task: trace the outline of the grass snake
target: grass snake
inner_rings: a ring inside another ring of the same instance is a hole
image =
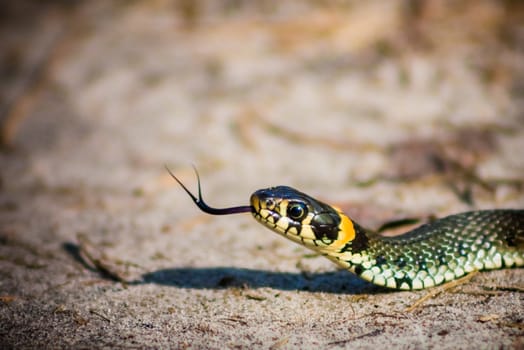
[[[471,211],[448,216],[430,222],[398,236],[386,237],[365,229],[337,208],[324,203],[291,187],[281,186],[258,190],[251,195],[250,205],[227,208],[214,208],[207,205],[202,197],[198,172],[198,197],[194,195],[167,169],[201,210],[211,215],[225,215],[237,213],[250,212],[255,219],[271,230],[324,256],[352,272],[361,278],[374,284],[392,289],[415,290],[436,286],[456,279],[476,270],[485,270],[524,266],[524,210],[506,209]]]

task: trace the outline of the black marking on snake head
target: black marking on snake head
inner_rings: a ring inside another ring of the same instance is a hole
[[[320,240],[328,239],[332,241],[338,239],[338,227],[341,220],[339,215],[336,212],[331,211],[327,212],[323,212],[315,215],[312,219],[310,223],[312,229],[314,233],[316,238]]]
[[[295,229],[297,233],[293,235],[299,235],[301,231],[302,227],[301,224],[294,221],[290,220],[288,224],[288,226],[285,230],[286,235],[292,228],[296,228]]]

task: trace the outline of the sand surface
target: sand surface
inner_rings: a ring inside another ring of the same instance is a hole
[[[0,123],[3,143],[0,155],[0,342],[3,348],[119,348],[292,349],[296,348],[399,349],[515,349],[524,347],[524,269],[485,272],[439,294],[433,290],[413,292],[386,291],[363,282],[324,259],[260,226],[249,214],[215,218],[201,213],[163,168],[166,164],[193,191],[197,184],[191,165],[198,167],[206,200],[215,207],[245,205],[254,190],[284,183],[339,206],[361,224],[375,229],[388,220],[410,217],[422,218],[484,208],[524,208],[524,8],[516,1],[426,1],[306,2],[282,1],[97,1],[73,3],[21,1],[4,8],[0,37],[2,67]],[[433,291],[433,296],[410,311],[406,309]]]

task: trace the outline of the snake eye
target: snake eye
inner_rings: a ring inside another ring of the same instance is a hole
[[[288,205],[287,212],[287,216],[294,220],[302,220],[307,214],[308,213],[306,205],[302,203],[291,203]]]

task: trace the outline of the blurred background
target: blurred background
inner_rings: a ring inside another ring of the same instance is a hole
[[[18,167],[3,170],[4,183],[38,179],[47,186],[60,181],[64,185],[142,186],[167,163],[180,172],[195,163],[204,176],[213,174],[221,198],[276,183],[293,183],[335,194],[345,187],[394,180],[416,180],[435,173],[464,172],[490,180],[521,180],[524,169],[522,111],[524,30],[522,26],[524,7],[519,1],[371,1],[364,4],[357,1],[184,1],[23,1],[5,1],[1,11],[1,46],[0,117],[4,157],[25,163],[23,175]],[[484,183],[480,186],[495,191],[492,184]],[[458,184],[462,175],[452,181]]]
[[[109,255],[132,263],[124,268],[133,279],[148,271],[175,266],[197,267],[224,266],[295,271],[303,269],[281,255],[301,256],[304,252],[257,226],[248,216],[214,220],[200,214],[163,168],[167,164],[192,190],[197,186],[191,164],[200,170],[205,198],[213,206],[243,205],[255,189],[281,184],[290,185],[343,208],[367,227],[377,227],[385,220],[410,216],[442,215],[468,209],[524,206],[524,2],[516,0],[465,0],[315,1],[171,0],[131,1],[3,0],[0,7],[0,260],[4,281],[0,293],[16,299],[40,296],[51,305],[75,298],[75,303],[92,309],[89,296],[67,289],[43,296],[38,293],[66,282],[76,286],[87,272],[73,262],[63,243],[77,244],[81,234]],[[323,271],[332,267],[316,261],[303,263],[312,271]],[[202,243],[202,235],[209,235],[215,249]],[[11,315],[21,314],[27,304],[19,304]],[[11,321],[24,329],[29,320]]]

